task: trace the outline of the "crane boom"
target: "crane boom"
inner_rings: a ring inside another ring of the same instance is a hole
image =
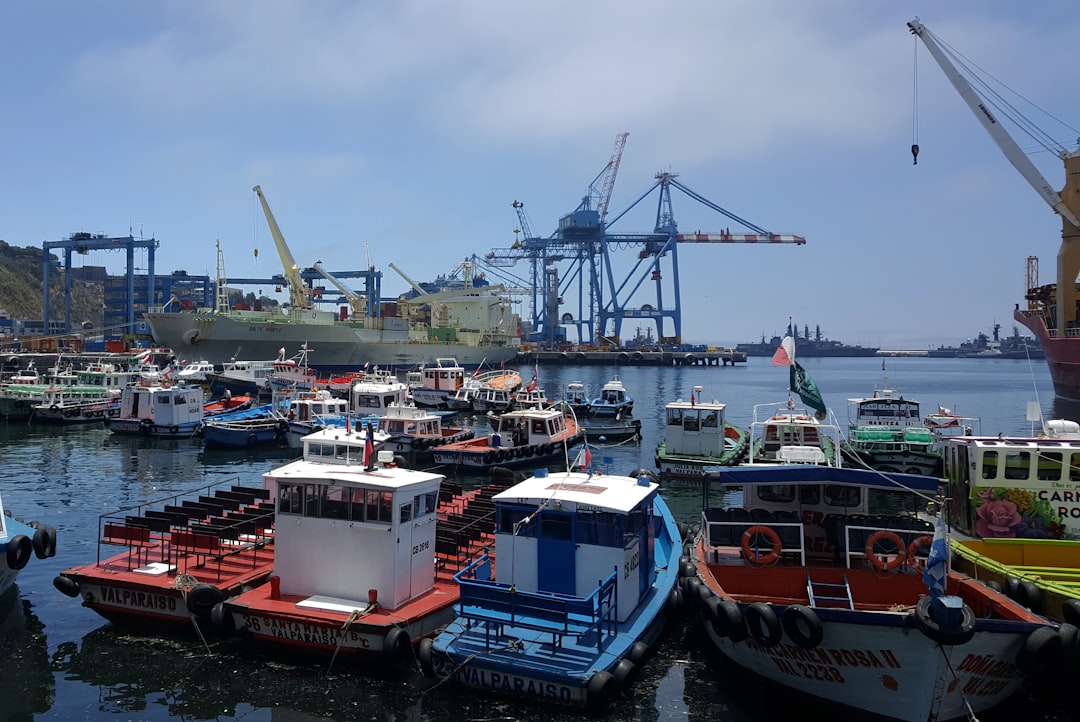
[[[999,122],[972,86],[956,67],[933,35],[916,17],[907,24],[912,34],[920,38],[957,91],[1009,161],[1047,203],[1073,226],[1080,227],[1080,220],[1067,206],[1060,195],[1049,183]]]
[[[272,236],[283,266],[284,275],[289,286],[290,304],[293,309],[308,310],[312,308],[311,295],[301,276],[300,270],[291,253],[263,194],[259,185],[254,185],[253,190],[258,196]]]
[[[624,148],[629,134],[628,132],[622,132],[616,138],[611,158],[608,165],[607,172],[600,196],[600,200],[598,206],[599,215],[601,224],[605,221],[607,211]]]
[[[396,272],[400,276],[421,296],[428,295],[426,291],[399,269],[391,262],[387,266]]]
[[[366,300],[363,296],[348,288],[334,276],[322,267],[321,261],[317,261],[313,264],[313,268],[336,288],[347,300],[354,317],[363,316],[365,313]]]

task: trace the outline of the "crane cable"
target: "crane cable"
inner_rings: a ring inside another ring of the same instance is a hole
[[[911,151],[913,159],[913,165],[917,165],[919,152],[918,135],[918,51],[919,39],[914,36],[913,77],[913,101],[912,140]]]

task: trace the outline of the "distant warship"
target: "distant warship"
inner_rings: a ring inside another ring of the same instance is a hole
[[[810,335],[809,326],[805,325],[801,337],[797,327],[794,327],[795,345],[797,357],[867,357],[876,355],[879,349],[875,347],[866,347],[859,345],[849,345],[842,342],[825,338],[822,334],[819,326],[815,326],[814,336]],[[772,356],[782,341],[782,336],[774,336],[768,342],[763,333],[760,342],[737,344],[736,351],[744,351],[748,356]]]

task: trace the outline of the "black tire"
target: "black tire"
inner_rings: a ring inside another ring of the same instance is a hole
[[[716,616],[714,622],[714,627],[718,635],[727,637],[734,642],[744,641],[748,635],[748,629],[741,610],[735,602],[729,599],[718,599],[716,606]]]
[[[232,614],[225,608],[224,602],[218,602],[212,609],[210,615],[210,620],[215,631],[223,637],[231,636],[235,631]]]
[[[7,544],[6,555],[6,559],[8,567],[13,570],[20,570],[25,567],[34,551],[31,539],[25,535],[19,534],[9,539]]]
[[[678,586],[673,586],[669,593],[668,607],[671,614],[676,616],[681,614],[683,612],[685,605],[685,596],[682,590]]]
[[[804,605],[792,605],[787,608],[782,616],[782,625],[789,638],[798,646],[805,649],[812,649],[820,645],[823,639],[823,626],[821,620],[813,609]]]
[[[771,605],[760,602],[755,602],[747,606],[744,616],[749,635],[759,644],[763,647],[772,647],[779,643],[782,638],[782,629],[778,618]]]
[[[955,629],[943,629],[930,616],[930,611],[931,596],[924,595],[919,598],[914,614],[916,625],[923,634],[933,641],[939,644],[957,646],[967,643],[974,636],[975,628],[975,615],[968,605],[964,604],[962,608],[963,619],[961,625]]]
[[[592,712],[602,712],[608,708],[617,686],[614,676],[606,671],[598,671],[590,678],[587,688],[586,706]]]
[[[990,589],[999,593],[1004,593],[1003,589],[1001,584],[995,580],[989,580],[984,584]]]
[[[169,433],[172,435],[177,435],[179,431],[179,427],[176,425],[171,425],[169,428]]]
[[[1036,614],[1042,614],[1043,608],[1042,594],[1038,587],[1031,581],[1024,580],[1019,583],[1019,593],[1023,601],[1021,603],[1031,611]]]
[[[1058,632],[1049,626],[1041,626],[1030,633],[1017,654],[1016,666],[1024,675],[1033,675],[1041,670],[1058,656],[1061,650],[1061,638]]]
[[[628,682],[635,671],[635,664],[628,659],[624,658],[618,661],[612,671],[613,676],[617,685],[621,688],[625,687]]]
[[[648,645],[643,642],[639,641],[633,644],[628,655],[628,659],[636,665],[640,665],[647,656],[649,651]]]
[[[689,577],[696,576],[697,570],[696,566],[689,557],[681,557],[679,563],[679,575],[682,577]]]
[[[1062,603],[1062,619],[1067,622],[1075,626],[1080,627],[1080,599],[1071,598]]]
[[[48,557],[48,535],[49,528],[44,526],[36,529],[32,541],[33,550],[36,557],[40,559],[44,559]]]
[[[489,451],[483,455],[483,463],[489,465],[495,462],[495,452]]]
[[[53,586],[59,591],[67,596],[74,598],[79,596],[80,590],[78,583],[72,578],[61,575],[59,575],[53,578]]]
[[[404,456],[398,455],[394,455],[393,459],[396,466],[400,468],[406,469],[410,468],[407,460]]]
[[[224,595],[218,587],[208,584],[198,583],[187,592],[186,601],[189,613],[197,618],[209,619],[215,606],[224,601]]]
[[[418,652],[418,658],[421,671],[426,678],[435,678],[433,640],[430,638],[426,638],[420,641]]]
[[[407,631],[401,627],[394,627],[386,633],[383,644],[383,650],[395,668],[400,671],[406,670],[413,666],[414,657],[411,640]]]
[[[250,433],[246,440],[247,446],[252,447],[256,446],[258,443],[258,436],[254,433]]]

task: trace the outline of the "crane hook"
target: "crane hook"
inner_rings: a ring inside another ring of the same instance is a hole
[[[919,148],[919,144],[914,144],[911,146],[911,150],[913,158],[913,165],[917,165],[918,160]]]

